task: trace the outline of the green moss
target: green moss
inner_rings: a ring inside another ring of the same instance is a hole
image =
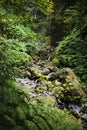
[[[35,99],[38,100],[38,101],[41,105],[45,107],[48,106],[52,108],[55,107],[56,103],[55,98],[54,100],[51,96],[43,97],[45,96],[41,96]]]
[[[25,129],[33,130],[35,130],[33,129],[38,130],[38,128],[37,124],[36,124],[32,121],[26,120],[24,121],[25,127]]]

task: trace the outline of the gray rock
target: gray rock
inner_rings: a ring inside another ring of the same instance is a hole
[[[51,72],[57,72],[58,70],[58,68],[56,67],[51,67],[49,68]]]
[[[38,65],[39,67],[44,68],[44,64],[46,63],[38,63]]]
[[[87,121],[87,114],[86,113],[82,115],[81,118],[83,120]]]
[[[17,82],[24,87],[29,88],[35,89],[34,88],[36,87],[36,83],[34,83],[34,81],[27,78],[19,78],[18,77]]]
[[[81,108],[82,107],[77,106],[79,105],[69,104],[69,106],[68,106],[71,113],[73,114],[78,118],[80,118],[81,114],[80,116]]]
[[[44,75],[48,75],[50,72],[51,71],[47,68],[45,68],[41,73]]]
[[[81,117],[81,123],[83,124],[84,128],[86,128],[87,130],[87,114],[83,114]]]
[[[85,103],[82,108],[82,112],[87,114],[87,103]]]

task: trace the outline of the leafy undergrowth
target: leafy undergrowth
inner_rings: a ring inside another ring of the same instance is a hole
[[[39,103],[35,104],[30,103],[30,100],[28,96],[22,91],[21,91],[20,87],[16,86],[18,85],[9,81],[8,83],[3,86],[0,86],[0,90],[1,94],[0,99],[0,129],[3,130],[35,130],[65,130],[77,130],[75,129],[81,130],[83,129],[81,125],[82,124],[79,124],[77,120],[73,117],[65,110],[64,111],[53,109],[50,107],[46,105],[40,104]]]
[[[87,61],[86,63],[87,57],[87,50],[86,52],[87,44],[87,39],[82,40],[81,38],[76,36],[76,34],[71,34],[73,35],[68,36],[62,41],[60,43],[56,50],[56,55],[54,59],[54,63],[59,67],[68,67],[72,68],[75,73],[76,73],[76,75],[80,77],[81,81],[85,83],[85,84],[87,83],[86,78],[87,80]],[[87,93],[87,90],[86,91]]]

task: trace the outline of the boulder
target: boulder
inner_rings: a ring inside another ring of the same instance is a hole
[[[85,95],[85,94],[82,89],[81,86],[81,84],[79,82],[77,77],[74,73],[70,68],[63,68],[62,70],[61,68],[57,74],[57,78],[59,81],[60,83],[61,81],[61,86],[58,91],[59,97],[63,102],[70,103],[68,102],[72,103],[70,102],[75,102],[76,100],[76,102],[80,100],[80,98],[83,98],[81,97]]]
[[[70,94],[73,96],[83,96],[84,94],[83,90],[81,88],[81,84],[79,82],[77,77],[74,73],[70,68],[62,68],[64,69],[60,69],[59,74],[59,79],[60,79],[62,83],[66,90],[68,88],[70,90]]]
[[[77,77],[72,70],[73,69],[71,69],[67,67],[68,68],[64,68],[60,69],[58,75],[60,79],[64,79],[67,78],[71,80],[72,79],[77,79]]]

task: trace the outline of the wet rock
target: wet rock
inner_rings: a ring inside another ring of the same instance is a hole
[[[82,115],[81,118],[81,119],[86,121],[87,123],[87,114],[86,113]]]
[[[87,103],[85,103],[82,108],[82,112],[87,114]]]
[[[60,79],[68,78],[69,79],[77,79],[76,75],[74,73],[70,68],[64,68],[60,69],[58,74]]]
[[[50,72],[51,71],[47,68],[45,68],[41,73],[44,75],[48,75]]]
[[[68,109],[69,107],[69,111],[77,118],[80,118],[81,114],[80,115],[81,111],[81,107],[77,105],[71,104],[69,104]]]
[[[48,75],[48,79],[51,80],[51,81],[56,79],[56,74],[53,72],[52,72]]]
[[[49,67],[49,70],[52,72],[57,72],[58,70],[58,68],[56,67]]]
[[[42,80],[40,78],[36,80],[35,83],[41,83]]]
[[[87,130],[87,114],[85,114],[81,116],[81,121],[85,129],[86,128]]]
[[[44,64],[46,63],[42,62],[44,63],[38,63],[38,66],[42,68],[44,68]]]
[[[61,102],[61,101],[58,100],[57,102],[57,106],[58,108],[63,110],[64,109],[66,108],[66,104]]]
[[[81,96],[85,95],[85,94],[81,88],[81,86],[76,75],[74,73],[70,68],[62,68],[64,69],[60,69],[59,74],[59,78],[64,87],[64,90],[65,88],[68,92],[69,95],[69,92],[71,96],[78,96],[78,98]]]
[[[24,87],[31,88],[32,88],[32,89],[36,87],[36,85],[34,81],[27,78],[19,78],[18,77],[17,82],[20,82],[18,83]]]

